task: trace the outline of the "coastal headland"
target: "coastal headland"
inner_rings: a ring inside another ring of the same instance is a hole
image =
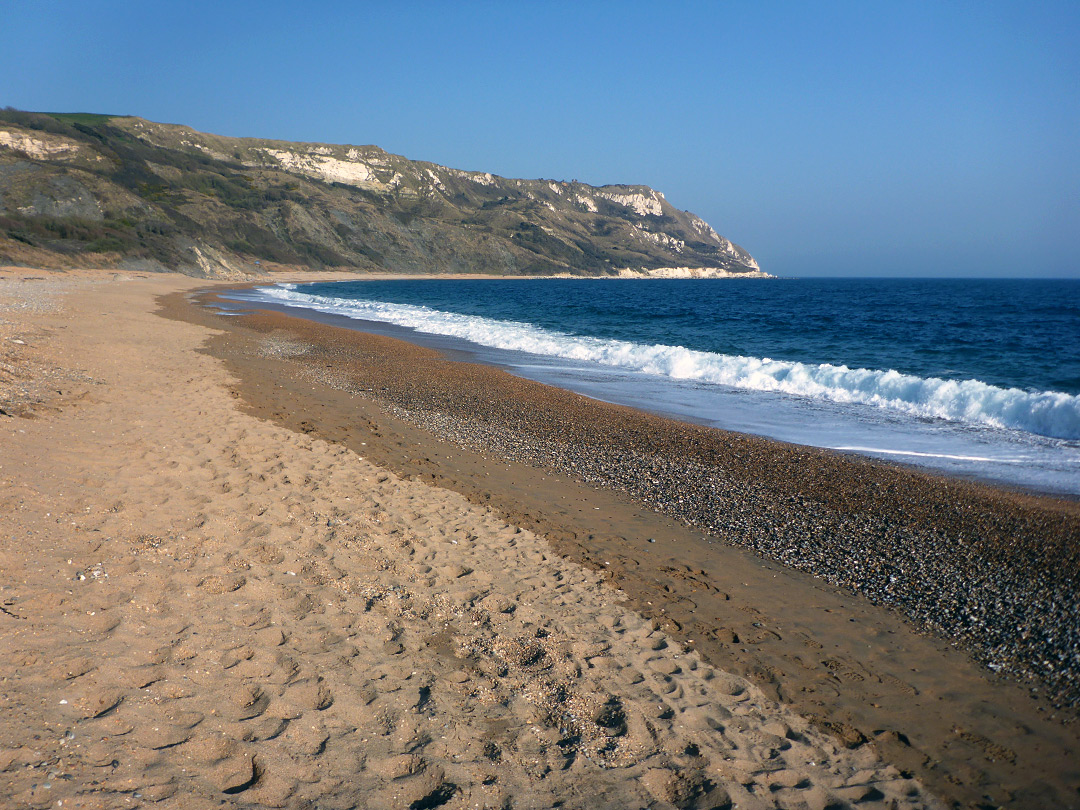
[[[1076,503],[1007,492],[861,460],[690,426],[590,400],[395,340],[265,311],[225,315],[209,305],[208,282],[170,274],[40,272],[17,268],[0,273],[2,547],[0,793],[15,806],[332,807],[1066,807],[1080,805],[1080,734],[1075,723],[1074,606],[1039,603],[1076,581],[1080,511]],[[1006,626],[1019,620],[1042,633],[1028,646]],[[1041,663],[1056,644],[1063,663]]]

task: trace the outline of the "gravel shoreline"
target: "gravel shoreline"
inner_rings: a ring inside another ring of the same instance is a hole
[[[768,487],[738,478],[725,469],[671,452],[642,453],[633,448],[639,442],[586,442],[561,436],[541,435],[478,418],[443,412],[395,407],[397,416],[465,447],[576,476],[588,484],[617,489],[670,516],[711,535],[863,595],[878,604],[897,609],[922,629],[964,644],[986,667],[1043,690],[1057,708],[1080,708],[1080,606],[1077,602],[1076,549],[1068,544],[1047,544],[1055,554],[1040,554],[1037,542],[1020,543],[1012,532],[1037,527],[1028,516],[1005,517],[983,514],[968,518],[968,504],[956,503],[954,510],[943,509],[938,525],[912,525],[898,503],[848,514],[797,494],[778,497]]]
[[[424,371],[400,366],[367,369],[360,379],[335,364],[334,350],[313,345],[296,356],[327,381],[390,406],[399,417],[463,447],[575,477],[589,484],[624,492],[653,509],[720,540],[813,575],[900,612],[918,627],[967,648],[983,665],[1045,695],[1054,707],[1075,714],[1080,707],[1080,538],[1080,510],[1074,502],[1024,496],[870,460],[784,444],[673,421],[613,406],[586,420],[578,419],[578,396],[555,389],[541,407],[523,408],[513,400],[483,397],[464,388],[434,383]]]

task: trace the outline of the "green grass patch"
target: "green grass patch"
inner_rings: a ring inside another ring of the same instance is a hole
[[[130,117],[104,114],[86,113],[61,113],[47,112],[42,114],[44,114],[66,123],[80,123],[86,125],[93,125],[106,123],[115,118]]]

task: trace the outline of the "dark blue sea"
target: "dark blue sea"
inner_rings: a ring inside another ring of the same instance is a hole
[[[1054,493],[1080,495],[1080,280],[771,279],[657,280],[617,279],[443,280],[433,279],[277,285],[242,294],[244,298],[344,316],[375,330],[389,324],[416,340],[461,349],[479,360],[502,365],[519,374],[593,396],[708,425],[934,468],[949,473]]]

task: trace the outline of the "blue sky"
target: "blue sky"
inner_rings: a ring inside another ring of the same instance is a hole
[[[672,2],[339,2],[21,2],[0,0],[0,104],[33,110],[125,113],[227,135],[378,145],[409,157],[514,177],[574,178],[591,183],[644,183],[662,190],[674,205],[696,212],[780,275],[1080,276],[1080,2]]]

